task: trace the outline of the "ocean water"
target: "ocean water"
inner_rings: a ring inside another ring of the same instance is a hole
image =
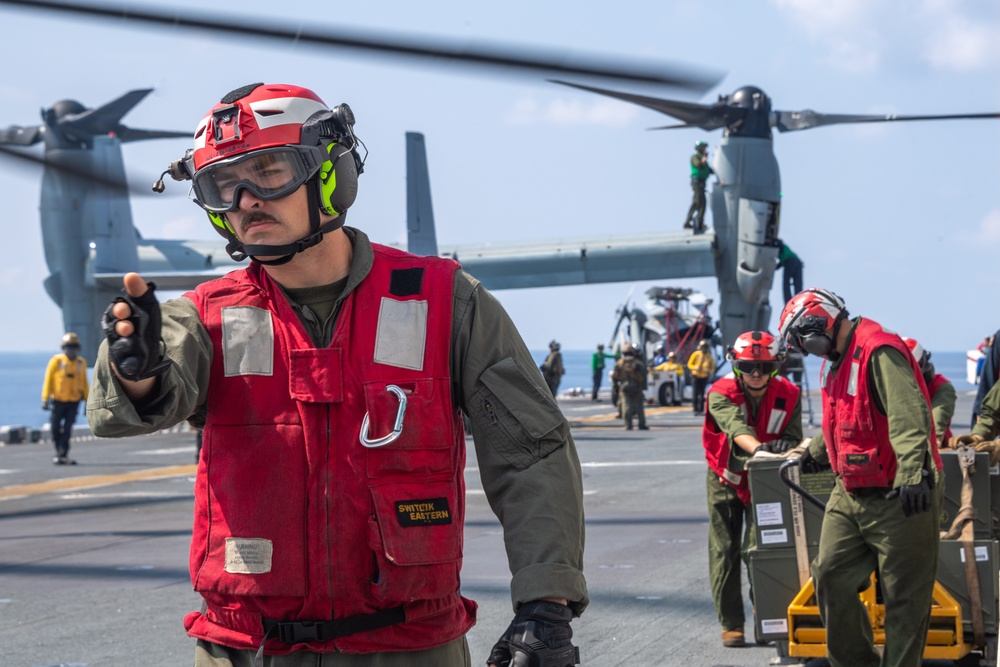
[[[32,352],[22,353],[0,352],[0,425],[20,425],[32,427],[39,427],[48,421],[48,413],[41,410],[41,388],[47,364],[53,353],[45,352]],[[566,372],[560,385],[560,392],[576,388],[588,393],[593,384],[590,369],[592,350],[562,350]],[[965,352],[934,352],[932,358],[938,372],[943,374],[951,380],[959,392],[968,391],[976,388],[965,380]],[[806,366],[810,389],[818,389],[819,362],[813,357],[806,357]],[[537,366],[543,362],[548,350],[531,350]],[[608,390],[606,378],[601,387]]]

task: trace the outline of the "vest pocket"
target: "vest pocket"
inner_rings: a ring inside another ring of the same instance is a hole
[[[365,405],[369,419],[367,438],[375,439],[388,435],[393,431],[400,405],[398,397],[385,388],[391,384],[398,386],[406,396],[406,405],[402,430],[398,438],[386,445],[367,449],[368,474],[371,479],[398,473],[432,474],[449,473],[456,467],[454,416],[450,411],[450,386],[447,379],[423,379],[419,380],[370,382],[364,384]],[[360,449],[360,442],[355,442]]]
[[[458,589],[462,550],[464,511],[457,484],[452,481],[436,481],[424,483],[400,483],[370,487],[375,512],[369,519],[369,545],[375,556],[375,569],[371,578],[373,595],[381,603],[405,603],[415,600],[431,600],[454,594]]]
[[[296,425],[238,426],[213,425],[204,431],[203,471],[196,483],[201,486],[195,511],[195,534],[192,543],[192,569],[195,590],[240,595],[269,596],[300,596],[306,593],[306,508],[307,472],[301,427]],[[198,539],[203,530],[205,539]]]

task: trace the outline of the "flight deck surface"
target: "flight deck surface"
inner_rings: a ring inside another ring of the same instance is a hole
[[[9,667],[175,666],[192,664],[194,641],[183,632],[183,615],[200,607],[200,597],[192,591],[187,569],[193,499],[195,444],[191,431],[115,440],[95,439],[74,443],[71,452],[78,466],[54,466],[50,444],[11,445],[0,448],[0,663]],[[649,431],[624,431],[608,403],[581,398],[560,398],[560,405],[571,423],[584,474],[586,528],[585,570],[592,602],[587,612],[572,624],[583,665],[716,667],[768,665],[777,655],[774,646],[755,646],[747,596],[747,648],[724,648],[709,589],[704,456],[700,439],[702,418],[693,416],[690,406],[648,409]],[[509,573],[499,524],[483,494],[473,446],[469,442],[463,594],[479,602],[479,621],[468,635],[474,666],[484,665],[491,646],[510,622]],[[970,414],[972,395],[960,394],[955,420],[960,434]],[[811,660],[808,667],[826,666],[826,660]],[[806,435],[817,431],[804,424]],[[926,666],[952,663],[927,661]]]

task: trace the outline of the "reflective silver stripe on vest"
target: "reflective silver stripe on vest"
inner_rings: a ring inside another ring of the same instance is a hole
[[[728,469],[724,469],[722,475],[729,483],[735,486],[739,486],[742,482],[742,478],[738,474],[734,473]]]
[[[269,376],[273,375],[274,332],[271,314],[268,310],[247,306],[229,306],[221,309],[222,323],[222,343],[224,371],[226,377],[245,375],[256,375]]]
[[[784,410],[772,409],[767,426],[767,434],[779,434],[782,425],[788,412]]]
[[[851,370],[847,391],[848,395],[852,396],[856,396],[858,379],[860,368],[860,364],[856,361],[852,361]]]
[[[830,363],[826,360],[824,360],[821,367],[821,375],[820,379],[822,388],[825,388],[826,386],[829,373],[829,369]]]
[[[374,353],[374,362],[418,371],[423,369],[427,329],[428,301],[400,301],[383,296],[380,305]]]

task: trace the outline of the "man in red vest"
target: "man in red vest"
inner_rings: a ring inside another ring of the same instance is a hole
[[[917,364],[902,338],[863,316],[850,319],[844,301],[826,289],[810,288],[793,297],[780,315],[780,334],[789,346],[824,358],[821,379],[823,410],[822,433],[813,438],[799,465],[805,475],[831,465],[838,478],[826,506],[818,554],[811,567],[821,617],[826,628],[828,657],[833,667],[918,667],[921,663],[929,620],[938,553],[942,463],[938,451],[928,393]],[[882,656],[874,649],[868,612],[857,595],[877,569],[885,606],[885,642]]]
[[[937,373],[929,352],[917,341],[911,338],[903,338],[904,342],[916,360],[927,388],[931,403],[932,417],[935,427],[935,432],[939,448],[946,448],[952,437],[950,426],[955,410],[957,396],[954,386],[944,375]]]
[[[734,372],[714,382],[707,396],[707,408],[703,431],[703,444],[708,463],[707,490],[710,523],[709,538],[709,565],[713,598],[722,630],[722,641],[725,646],[737,647],[745,645],[744,626],[745,618],[741,588],[740,564],[754,543],[754,527],[747,476],[744,467],[748,459],[759,451],[779,453],[797,445],[802,439],[800,390],[786,379],[776,376],[780,365],[779,343],[769,332],[751,331],[738,336],[728,354]]]
[[[562,667],[580,662],[569,624],[589,603],[582,569],[583,523],[581,469],[569,428],[510,319],[494,298],[452,260],[417,256],[371,243],[363,232],[343,225],[363,166],[349,106],[330,108],[312,91],[297,86],[252,84],[228,93],[198,124],[192,151],[171,166],[173,176],[192,181],[193,193],[235,260],[251,258],[251,264],[159,306],[152,286],[135,273],[124,276],[126,294],[109,307],[88,417],[94,432],[105,437],[148,433],[186,420],[205,431],[196,480],[190,574],[205,605],[185,618],[187,633],[197,639],[195,665],[266,664],[278,666],[320,663],[325,653],[357,654],[351,665],[470,665],[466,633],[475,622],[476,604],[459,594],[465,507],[465,442],[462,413],[470,417],[485,493],[503,522],[515,618],[489,656],[490,664],[539,660]]]

